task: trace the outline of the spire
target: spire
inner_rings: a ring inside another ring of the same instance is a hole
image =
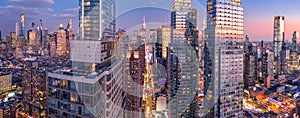
[[[146,24],[145,17],[144,15],[142,22],[142,29],[146,29]]]
[[[32,22],[32,30],[34,30],[35,24],[36,23]]]
[[[68,24],[67,28],[70,29],[68,28],[72,28],[72,19],[70,19],[68,23]]]
[[[41,30],[43,26],[42,23],[42,19],[40,19],[40,26]]]

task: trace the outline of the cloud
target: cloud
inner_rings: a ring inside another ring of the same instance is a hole
[[[51,8],[47,8],[47,9],[49,12],[53,12],[55,10]]]
[[[51,16],[54,18],[73,18],[77,17],[77,14],[52,14]]]
[[[25,26],[26,30],[30,27],[32,22],[38,22],[38,20],[44,16],[49,16],[49,13],[45,12],[42,12],[41,8],[32,7],[28,7],[12,5],[7,5],[5,6],[0,6],[0,11],[1,21],[6,21],[4,22],[0,22],[0,27],[3,32],[4,35],[11,31],[15,31],[15,24],[16,22],[20,22],[20,14],[23,13],[25,14]]]
[[[77,7],[73,8],[71,8],[65,9],[66,12],[77,13],[78,13],[79,8]]]
[[[54,0],[9,0],[8,2],[13,5],[18,5],[26,7],[42,7],[49,6],[53,4],[54,4]]]

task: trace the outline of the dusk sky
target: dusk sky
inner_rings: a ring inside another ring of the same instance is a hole
[[[78,28],[78,8],[79,0],[0,0],[0,29],[3,33],[2,34],[3,39],[7,32],[14,31],[16,21],[19,22],[19,16],[21,13],[25,13],[26,30],[31,27],[31,23],[34,22],[38,25],[39,19],[43,19],[43,26],[48,28],[50,32],[58,30],[59,24],[66,25],[69,19],[73,19],[73,26],[75,33]],[[300,0],[244,0],[242,1],[245,11],[245,35],[249,35],[252,40],[272,40],[273,34],[273,22],[274,16],[281,15],[286,16],[286,39],[290,40],[294,31],[300,31],[300,13],[299,15],[300,7]],[[130,28],[140,24],[142,16],[146,16],[146,22],[151,22],[167,24],[171,21],[169,21],[172,0],[116,0],[117,10],[117,28],[123,28],[130,29]],[[199,20],[198,25],[200,28],[205,18],[206,0],[193,0],[193,7],[198,9],[198,16]]]

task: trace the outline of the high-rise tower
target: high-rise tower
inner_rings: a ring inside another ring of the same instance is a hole
[[[116,13],[115,8],[116,10],[115,0],[103,0],[99,1],[89,0],[80,0],[79,17],[79,36],[80,40],[105,40],[109,38],[113,38],[116,34],[115,17]]]
[[[122,90],[123,68],[123,58],[118,58],[116,53],[115,24],[115,0],[79,0],[79,18],[80,16],[79,23],[80,24],[79,31],[79,40],[71,41],[70,48],[71,46],[70,59],[72,63],[71,68],[66,68],[49,72],[48,75],[47,97],[52,99],[47,99],[47,103],[49,114],[49,116],[62,117],[71,117],[94,118],[117,118],[122,117],[122,108],[123,94]]]
[[[65,55],[67,51],[66,47],[67,49],[66,43],[67,45],[66,33],[63,25],[61,24],[59,27],[58,31],[57,32],[57,43],[56,54],[60,56]]]
[[[280,52],[282,48],[282,44],[284,39],[285,31],[285,17],[283,16],[275,16],[274,21],[274,31],[273,40],[274,44],[273,48],[274,52],[274,56],[276,57],[280,56]]]
[[[242,118],[243,116],[242,103],[243,97],[243,52],[244,28],[243,23],[244,11],[243,6],[240,0],[207,0],[207,28],[206,32],[207,36],[207,43],[209,55],[208,55],[210,60],[206,60],[205,62],[212,62],[207,64],[205,71],[208,71],[206,77],[205,85],[207,85],[205,89],[206,97],[204,104],[204,106],[208,111],[207,117],[237,117]]]
[[[18,35],[23,36],[25,36],[25,16],[23,12],[20,16],[20,23],[21,21],[20,30],[20,34]]]
[[[198,111],[197,92],[199,75],[198,58],[198,33],[196,25],[197,13],[197,9],[191,8],[191,0],[173,0],[173,10],[171,14],[171,35],[172,35],[170,44],[168,46],[167,53],[166,57],[167,57],[168,87],[169,91],[168,113],[169,117],[198,117]],[[164,40],[162,48],[167,47],[164,44]],[[165,56],[163,51],[163,56]]]
[[[295,31],[293,34],[292,42],[292,46],[291,51],[294,52],[298,52],[299,48],[300,39],[299,34],[299,32]]]

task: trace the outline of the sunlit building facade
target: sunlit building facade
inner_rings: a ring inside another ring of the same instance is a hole
[[[64,28],[62,24],[61,24],[57,33],[57,41],[56,54],[59,55],[65,55],[67,51],[67,44],[66,33]]]
[[[211,71],[206,75],[207,77],[206,89],[205,96],[209,99],[205,99],[204,107],[209,110],[208,111],[207,117],[231,117],[242,118],[243,116],[243,61],[243,51],[244,29],[243,23],[244,15],[244,9],[242,4],[240,0],[207,0],[207,27],[206,31],[207,35],[207,42],[209,50],[209,57],[207,61],[211,61],[211,63],[205,68]]]
[[[274,44],[273,48],[274,52],[274,56],[276,57],[280,56],[280,53],[282,49],[282,44],[284,39],[285,33],[285,17],[283,16],[275,16],[274,21],[274,33],[273,40]]]
[[[191,0],[173,0],[173,11],[184,9],[188,9],[191,8]]]
[[[172,34],[171,29],[171,27],[169,26],[164,25],[163,27],[162,25],[162,57],[165,58],[167,57],[167,50],[168,46],[171,42],[171,36],[172,38],[171,32]]]

